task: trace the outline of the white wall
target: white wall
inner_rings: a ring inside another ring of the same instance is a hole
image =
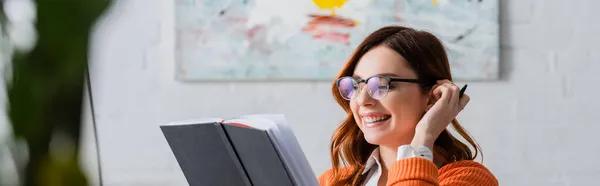
[[[345,116],[332,99],[329,82],[269,82],[183,83],[174,80],[174,59],[173,0],[120,0],[95,33],[92,55],[92,83],[99,137],[100,157],[104,185],[186,185],[185,180],[158,126],[169,121],[209,116],[228,117],[249,113],[282,113],[287,116],[317,175],[329,168],[328,144],[332,130]],[[501,185],[557,185],[593,185],[600,174],[600,146],[591,142],[600,128],[596,119],[600,106],[597,72],[600,68],[600,47],[598,47],[600,28],[595,14],[600,2],[591,0],[566,1],[558,0],[533,1],[501,0],[502,80],[493,82],[467,82],[472,101],[459,118],[484,149],[484,162],[500,180]]]

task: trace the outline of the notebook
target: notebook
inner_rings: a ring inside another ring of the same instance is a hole
[[[248,115],[225,120],[220,118],[205,118],[197,120],[191,120],[174,122],[159,126],[163,133],[189,185],[193,186],[216,185],[249,186],[319,186],[317,179],[294,134],[283,115],[266,115]]]

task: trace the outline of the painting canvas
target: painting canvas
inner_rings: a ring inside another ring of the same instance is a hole
[[[463,80],[493,80],[498,77],[499,45],[498,0],[310,0],[175,0],[176,47],[176,79],[187,81],[207,80],[332,80],[361,41],[370,33],[384,26],[393,25],[407,26],[431,32],[442,40],[447,49],[454,79]]]

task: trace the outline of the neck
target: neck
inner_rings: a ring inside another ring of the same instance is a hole
[[[396,160],[397,158],[397,151],[398,147],[384,146],[380,145],[379,147],[380,153],[380,158],[382,169],[382,175],[387,175],[388,169]]]

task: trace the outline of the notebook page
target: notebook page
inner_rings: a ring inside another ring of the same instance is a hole
[[[277,150],[284,166],[288,169],[290,176],[293,180],[294,184],[299,185],[305,185],[302,180],[298,178],[299,174],[295,165],[292,164],[293,156],[289,155],[292,153],[286,148],[286,146],[278,135],[282,135],[278,128],[275,122],[271,120],[265,118],[259,117],[241,117],[236,119],[227,120],[223,123],[233,123],[240,124],[259,129],[267,131],[275,149]]]
[[[274,126],[274,124],[268,124],[273,122],[272,121],[266,120],[249,119],[241,118],[238,118],[234,119],[229,119],[224,121],[223,123],[230,124],[238,124],[242,126],[245,126],[253,128],[267,131],[268,130]]]
[[[270,114],[257,114],[255,115],[247,115],[242,118],[265,118],[273,122],[276,125],[267,132],[274,134],[273,135],[276,139],[278,150],[286,155],[283,159],[290,169],[295,178],[297,183],[303,186],[319,186],[317,179],[293,132],[292,128],[288,125],[284,115]]]

